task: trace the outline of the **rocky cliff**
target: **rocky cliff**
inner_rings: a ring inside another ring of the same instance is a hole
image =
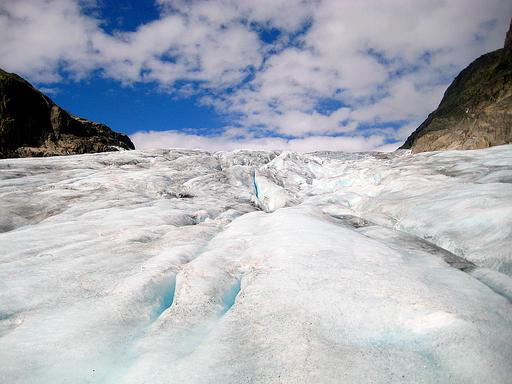
[[[512,25],[507,34],[504,48],[485,54],[474,61],[458,75],[446,91],[438,108],[433,112],[426,119],[406,141],[401,149],[412,149],[412,153],[431,151],[458,149],[475,149],[510,143],[512,142]]]
[[[46,95],[35,89],[32,85],[16,74],[8,73],[0,69],[0,158],[15,157],[46,156],[78,154],[111,151],[119,148],[128,149],[134,149],[134,146],[128,136],[113,131],[105,125],[96,123],[71,115],[54,103]]]

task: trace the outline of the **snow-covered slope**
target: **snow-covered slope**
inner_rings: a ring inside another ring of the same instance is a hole
[[[475,151],[411,154],[284,153],[248,151],[220,153],[186,150],[137,151],[67,157],[0,160],[0,383],[509,383],[512,374],[512,145]]]

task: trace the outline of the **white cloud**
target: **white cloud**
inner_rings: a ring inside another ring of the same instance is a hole
[[[0,47],[0,66],[8,70],[16,71],[38,81],[52,82],[61,79],[57,70],[59,65],[65,62],[72,63],[77,69],[79,61],[87,61],[89,54],[88,42],[90,37],[97,29],[97,21],[83,15],[82,11],[77,2],[65,0],[43,1],[27,1],[5,0],[0,5],[0,33],[2,40]],[[78,71],[74,71],[74,75],[78,75]]]
[[[244,78],[246,69],[251,66],[259,66],[261,61],[260,44],[257,34],[238,23],[231,22],[228,28],[204,22],[200,15],[175,13],[162,15],[159,19],[141,26],[134,32],[118,32],[112,35],[100,29],[101,21],[83,13],[77,0],[7,0],[0,5],[0,32],[4,38],[0,51],[0,65],[8,70],[16,71],[36,81],[52,82],[60,80],[59,70],[63,70],[73,77],[81,77],[98,68],[108,77],[127,83],[139,81],[155,81],[168,86],[178,80],[204,81],[210,88],[220,88],[236,84]]]
[[[290,32],[297,30],[310,18],[321,0],[217,0],[213,1],[203,0],[158,0],[157,2],[169,12],[173,12],[177,11],[189,15],[193,16],[214,25],[227,24],[235,20],[246,20],[250,23],[256,23],[268,26],[272,26]]]
[[[265,149],[272,150],[277,149],[304,152],[308,152],[322,150],[332,150],[352,152],[377,150],[388,151],[396,149],[397,145],[393,144],[387,146],[384,141],[384,137],[380,135],[374,135],[369,137],[359,136],[348,137],[310,136],[305,138],[285,139],[277,137],[249,138],[237,139],[230,136],[216,136],[212,137],[189,134],[177,131],[146,131],[142,132],[138,132],[130,136],[137,149],[175,148],[188,148],[203,149],[211,151],[242,149]]]
[[[509,0],[372,0],[364,1],[342,0],[157,0],[161,16],[131,32],[106,33],[101,27],[103,21],[84,11],[82,0],[4,0],[0,5],[0,33],[3,37],[0,49],[0,66],[39,82],[59,82],[62,77],[83,78],[97,70],[104,76],[128,84],[135,82],[155,82],[161,90],[179,95],[197,94],[201,103],[212,106],[222,114],[233,117],[229,125],[236,125],[246,138],[243,143],[235,141],[228,133],[214,139],[166,132],[165,137],[183,143],[211,145],[280,145],[297,148],[338,145],[342,148],[373,148],[384,145],[384,139],[401,139],[437,105],[450,79],[479,54],[501,47],[512,10]],[[380,129],[379,139],[364,139],[359,130],[375,124],[389,129]],[[258,33],[264,28],[281,30],[276,41],[266,42],[260,39]],[[257,138],[268,131],[295,139]],[[322,102],[334,101],[334,108],[322,112]],[[327,134],[351,134],[355,139],[323,136]],[[175,87],[176,81],[195,85]],[[403,121],[403,127],[396,128],[396,121]],[[137,137],[150,137],[141,132]]]
[[[360,121],[380,122],[391,121],[413,120],[420,116],[426,115],[441,98],[446,88],[446,85],[441,85],[420,89],[415,85],[415,80],[416,76],[407,76],[388,83],[388,94],[376,102],[359,108],[353,111],[351,118]]]

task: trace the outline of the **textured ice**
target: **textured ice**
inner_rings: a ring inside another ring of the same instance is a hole
[[[512,145],[483,150],[435,153],[351,154],[331,152],[304,154],[261,151],[207,152],[196,150],[135,151],[53,158],[0,160],[0,383],[488,383],[510,383],[512,367]]]

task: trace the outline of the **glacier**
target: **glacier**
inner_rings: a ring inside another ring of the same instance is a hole
[[[511,383],[512,360],[512,144],[474,151],[369,153],[250,151],[216,152],[182,149],[120,152],[61,157],[0,160],[0,383]]]

